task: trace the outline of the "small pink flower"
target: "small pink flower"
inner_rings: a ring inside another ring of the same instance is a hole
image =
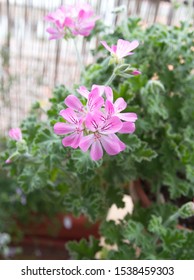
[[[67,109],[61,111],[60,114],[67,122],[68,123],[59,122],[54,125],[54,132],[59,135],[71,134],[62,139],[62,143],[65,147],[69,146],[75,149],[78,148],[80,141],[83,136],[83,130],[82,121],[79,119],[78,118],[76,114],[71,108],[67,108]]]
[[[117,61],[119,61],[123,58],[129,55],[132,55],[133,53],[131,51],[138,47],[139,43],[137,40],[135,40],[131,42],[124,40],[120,39],[117,41],[117,45],[112,45],[110,48],[108,45],[106,42],[107,41],[101,41],[101,44],[115,57]]]
[[[138,70],[134,70],[132,73],[132,75],[136,76],[141,74],[142,73]]]
[[[121,111],[125,110],[127,106],[127,104],[124,100],[123,98],[119,98],[113,103],[108,100],[106,100],[105,106],[105,110],[106,118],[108,119],[112,117],[112,116],[116,116],[123,121],[124,121],[123,124],[122,128],[117,132],[120,133],[128,133],[130,134],[134,132],[135,130],[135,121],[137,120],[137,116],[135,113],[131,113],[125,112],[127,113],[121,113]]]
[[[13,128],[9,130],[9,134],[10,138],[14,139],[12,140],[21,141],[22,139],[22,133],[20,129],[21,128]]]
[[[54,12],[48,14],[45,18],[45,20],[53,23],[55,27],[51,28],[48,28],[47,31],[50,35],[49,39],[57,39],[62,38],[67,34],[71,33],[74,36],[80,35],[84,36],[88,36],[91,32],[94,27],[95,27],[95,23],[98,18],[94,16],[94,12],[92,8],[89,4],[83,4],[79,3],[75,5],[69,5],[63,6],[59,8]]]
[[[102,158],[103,154],[103,148],[110,155],[115,155],[119,153],[123,150],[125,149],[125,144],[119,140],[119,138],[114,134],[117,132],[122,128],[122,123],[119,119],[118,117],[113,117],[107,120],[104,120],[100,114],[92,114],[88,113],[86,121],[85,124],[87,129],[93,133],[83,137],[82,138],[80,142],[79,147],[85,152],[91,147],[90,155],[91,155],[92,160],[98,160]]]

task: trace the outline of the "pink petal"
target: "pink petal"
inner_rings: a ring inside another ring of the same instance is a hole
[[[125,133],[129,134],[127,133],[132,134],[134,132],[136,127],[135,128],[135,123],[129,122],[123,122],[123,126],[122,127],[118,132],[119,133],[127,134]]]
[[[105,42],[107,41],[102,41],[100,42],[109,52],[114,53],[115,53],[114,50],[113,46],[111,47],[109,47],[107,43]]]
[[[141,74],[142,73],[138,70],[134,70],[132,73],[132,75],[136,76]]]
[[[86,152],[94,141],[94,134],[92,134],[82,137],[82,139],[80,141],[79,147],[80,147],[82,151]]]
[[[132,41],[130,44],[130,48],[129,52],[130,52],[139,46],[139,42],[136,40]]]
[[[102,125],[104,126],[99,129],[100,133],[105,134],[110,134],[118,132],[122,127],[122,123],[120,119],[118,117],[114,116],[110,118],[104,123],[106,124]]]
[[[135,122],[137,119],[137,114],[133,113],[118,113],[117,116],[122,120],[129,122]]]
[[[92,145],[90,155],[92,159],[92,160],[96,161],[102,158],[103,154],[103,150],[101,144],[99,140],[96,140]]]
[[[79,12],[78,17],[79,20],[85,20],[89,18],[93,15],[93,11],[91,14],[91,12],[87,12],[83,9],[82,8]]]
[[[90,35],[91,31],[94,27],[95,26],[95,22],[89,23],[81,23],[79,22],[72,30],[72,34],[75,35],[79,35],[86,36]]]
[[[117,136],[116,134],[113,134],[109,135],[109,138],[113,139],[111,140],[118,144],[120,148],[120,152],[124,150],[125,150],[126,146]]]
[[[9,137],[13,139],[14,140],[18,141],[22,140],[22,133],[20,129],[21,128],[13,128],[9,130]]]
[[[92,90],[88,97],[88,101],[87,105],[89,109],[91,112],[95,110],[99,110],[102,106],[104,104],[104,100],[100,95],[99,97],[99,92],[98,88],[96,88]]]
[[[78,148],[80,141],[83,136],[83,135],[82,131],[81,133],[74,132],[76,133],[73,133],[70,135],[62,139],[62,142],[63,146],[67,147],[68,146],[69,146],[75,149]]]
[[[102,122],[101,115],[96,113],[94,114],[88,113],[85,121],[86,128],[93,132],[97,131],[102,124]]]
[[[108,100],[106,100],[105,105],[105,111],[107,118],[111,118],[112,116],[112,114],[113,116],[115,112],[113,104]]]
[[[107,136],[102,136],[100,140],[102,144],[102,145],[106,152],[110,155],[114,155],[119,153],[120,151],[120,146],[114,138],[111,138]]]
[[[114,105],[115,111],[118,113],[124,110],[125,108],[126,110],[127,104],[123,98],[119,98],[115,101]]]
[[[97,89],[98,89],[98,93],[101,97],[103,95],[105,88],[106,87],[102,85],[98,85],[94,84],[93,86],[92,84],[92,90]]]
[[[54,35],[58,34],[58,31],[54,28],[53,28],[50,27],[45,30],[50,34],[56,34]]]
[[[105,90],[105,94],[108,101],[109,100],[111,102],[113,102],[113,92],[111,88],[112,87],[106,86],[105,85],[105,89],[103,90]]]
[[[92,87],[92,90],[96,88],[98,89],[99,93],[100,97],[101,96],[105,93],[106,97],[109,101],[113,102],[113,93],[112,89],[108,86],[98,85],[94,84]]]
[[[70,17],[66,17],[64,22],[64,26],[71,28],[74,27],[74,23],[72,19]]]
[[[68,109],[61,110],[59,114],[66,120],[70,123],[73,124],[77,124],[79,122],[78,118],[76,114],[71,108],[66,108]]]
[[[51,36],[50,35],[49,40],[55,39],[59,39],[64,37],[65,33],[66,32],[62,31],[61,32],[58,30],[54,28],[47,28],[46,30]]]
[[[90,92],[89,92],[85,86],[80,86],[78,90],[77,88],[77,92],[79,93],[87,99],[88,99],[88,96]]]
[[[62,135],[67,134],[71,132],[75,131],[76,127],[74,124],[69,124],[61,122],[59,122],[55,124],[54,127],[54,133],[58,135]]]
[[[72,109],[79,111],[82,111],[83,108],[83,104],[81,102],[77,97],[73,95],[69,95],[65,100],[64,102],[66,105]]]
[[[111,47],[114,54],[115,53],[116,55],[117,47],[116,45],[112,45]]]
[[[128,55],[129,55],[130,52],[137,47],[138,47],[139,43],[139,42],[135,40],[135,41],[130,42],[125,40],[119,39],[117,43],[117,48],[116,55],[120,58],[122,58]]]

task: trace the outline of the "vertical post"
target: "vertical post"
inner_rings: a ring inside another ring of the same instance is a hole
[[[155,9],[154,18],[154,22],[156,22],[157,17],[159,9],[160,3],[161,0],[157,0],[156,2],[158,3],[155,3]]]

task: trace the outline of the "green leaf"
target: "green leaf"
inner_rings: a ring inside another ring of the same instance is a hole
[[[112,245],[117,244],[122,240],[122,226],[120,225],[116,225],[114,221],[104,221],[106,222],[102,223],[100,229],[101,235],[105,237],[105,242]]]
[[[27,165],[22,172],[18,177],[18,183],[23,190],[24,192],[28,193],[34,191],[34,190],[43,188],[47,186],[47,181],[49,177],[48,170],[41,166],[37,168],[37,166],[33,165]]]
[[[162,218],[163,217],[159,216],[152,215],[148,225],[148,230],[151,232],[156,234],[160,236],[161,235],[165,234],[166,230],[163,226],[162,223]]]
[[[147,143],[143,142],[142,143],[141,148],[140,146],[137,150],[136,148],[134,155],[133,153],[132,156],[137,162],[142,162],[143,160],[150,161],[155,158],[157,157],[157,153],[153,150],[151,148],[147,147]]]
[[[76,150],[72,151],[71,156],[72,154],[72,158],[75,162],[75,166],[79,174],[80,173],[86,173],[90,170],[92,170],[101,166],[102,162],[102,160],[98,161],[94,161],[92,160],[89,152],[83,152],[79,149],[80,150]]]
[[[190,182],[194,184],[194,167],[190,165],[186,165],[186,177]]]
[[[50,133],[52,132],[48,129],[46,128],[44,129],[39,131],[36,136],[35,141],[34,139],[35,144],[43,144],[47,147],[54,142],[59,141],[57,136],[54,133]]]
[[[137,254],[135,249],[132,245],[123,243],[119,246],[119,250],[112,250],[108,251],[106,259],[111,260],[135,260],[137,258]]]
[[[129,220],[126,227],[125,226],[124,236],[126,239],[132,242],[134,242],[138,244],[142,243],[141,242],[141,237],[144,231],[144,228],[142,224],[138,222],[132,221],[134,220]]]
[[[76,260],[91,260],[95,259],[95,256],[98,251],[100,251],[101,247],[99,245],[99,240],[96,239],[92,236],[90,236],[89,239],[90,240],[82,239],[78,242],[74,241],[71,241],[67,243],[66,247],[70,255],[71,259]]]

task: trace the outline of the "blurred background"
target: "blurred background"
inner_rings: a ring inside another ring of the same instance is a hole
[[[20,122],[27,114],[31,106],[36,100],[40,101],[43,108],[48,106],[48,99],[51,95],[52,90],[55,85],[64,84],[69,87],[74,84],[79,80],[79,69],[71,40],[67,42],[59,40],[48,41],[48,35],[45,30],[48,25],[44,20],[44,16],[61,5],[74,2],[76,1],[60,0],[0,0],[0,135],[6,135],[9,128],[18,126]],[[138,16],[142,18],[143,24],[149,25],[155,22],[159,22],[169,25],[177,25],[182,20],[193,18],[193,1],[173,0],[174,1],[162,0],[114,0],[110,1],[92,0],[87,2],[91,3],[95,10],[97,15],[101,15],[105,23],[113,28],[120,19],[115,13],[111,13],[116,6],[127,5],[128,16]],[[92,62],[90,50],[95,48],[98,43],[98,37],[89,42],[86,42],[79,38],[78,47],[86,64]],[[71,71],[68,70],[71,66]]]

